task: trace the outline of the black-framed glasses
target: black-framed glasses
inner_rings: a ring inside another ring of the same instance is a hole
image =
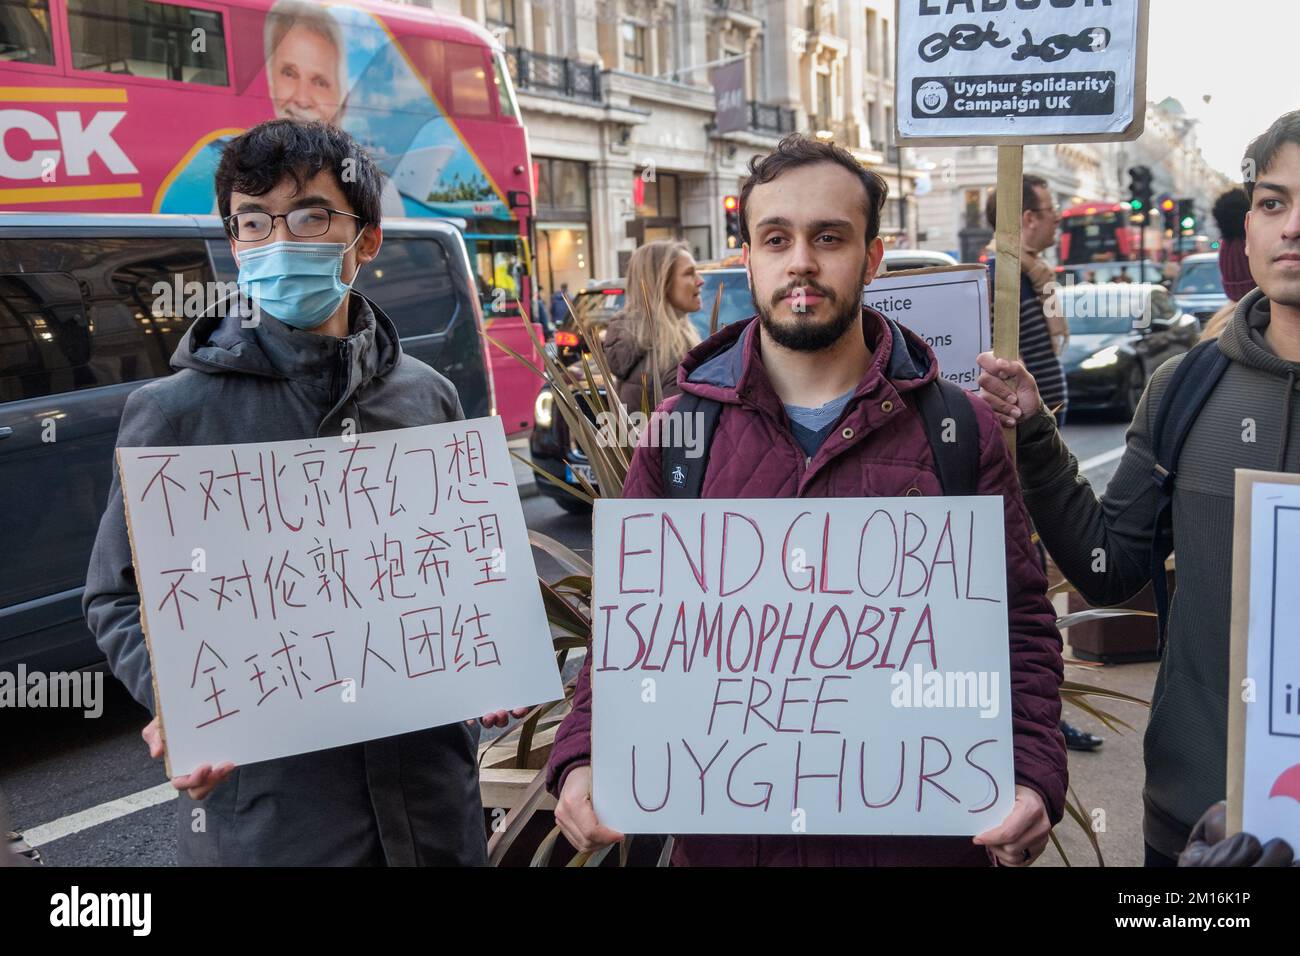
[[[229,215],[224,221],[227,231],[235,241],[252,242],[264,240],[272,234],[276,219],[283,219],[291,235],[301,239],[316,238],[324,235],[330,230],[333,215],[345,216],[362,222],[362,218],[354,214],[327,207],[304,207],[285,214],[271,214],[263,212],[246,212]]]

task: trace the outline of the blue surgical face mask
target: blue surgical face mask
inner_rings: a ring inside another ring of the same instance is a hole
[[[278,241],[240,251],[237,283],[241,291],[278,320],[297,329],[309,330],[317,328],[331,316],[350,290],[357,273],[346,285],[340,280],[344,255],[361,238],[360,233],[351,244],[295,241]]]

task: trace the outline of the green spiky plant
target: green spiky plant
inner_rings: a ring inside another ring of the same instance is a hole
[[[614,380],[597,331],[574,310],[567,296],[563,299],[586,347],[579,361],[566,369],[536,336],[521,303],[520,310],[541,360],[540,365],[485,334],[488,341],[533,371],[553,392],[554,406],[593,468],[595,487],[575,471],[579,489],[557,479],[522,456],[514,455],[541,479],[592,505],[597,497],[620,497],[635,447],[635,434],[626,410],[613,391]],[[565,699],[538,705],[506,733],[480,748],[480,765],[484,773],[507,775],[513,791],[510,810],[496,825],[488,846],[489,864],[499,866],[549,798],[545,791],[545,761],[550,742],[572,699],[576,677],[565,682]],[[591,645],[592,565],[556,539],[530,530],[530,544],[552,557],[564,570],[564,576],[553,582],[538,578],[560,671],[572,651]],[[1098,700],[1115,700],[1149,706],[1142,698],[1068,678],[1060,686],[1061,702],[1095,718],[1115,733],[1137,729],[1099,704]],[[1106,865],[1086,808],[1071,785],[1065,807],[1067,817],[1084,832],[1100,867]],[[1147,615],[1151,612],[1116,608],[1088,609],[1058,617],[1057,628],[1118,616]],[[541,839],[531,858],[531,866],[549,866],[562,833],[556,825]],[[659,376],[651,374],[644,383],[642,411],[647,414],[663,400]],[[577,853],[567,866],[600,866],[613,847],[593,853]],[[720,286],[712,306],[709,334],[717,330],[723,290]],[[616,430],[599,431],[593,421],[603,414],[619,424]],[[1049,837],[1066,866],[1072,865],[1055,832]],[[627,864],[632,835],[621,846],[619,864]],[[659,857],[659,865],[666,865],[673,842],[669,837]],[[1074,589],[1063,580],[1049,589],[1050,596]],[[1065,661],[1067,673],[1091,668],[1082,662]],[[653,353],[647,365],[657,369]],[[620,445],[617,436],[633,439]]]

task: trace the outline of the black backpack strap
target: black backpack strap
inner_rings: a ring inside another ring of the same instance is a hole
[[[685,443],[671,443],[661,448],[661,462],[663,494],[664,498],[699,498],[708,464],[711,444],[723,407],[721,402],[688,393],[682,393],[671,413],[686,417],[699,414],[700,430],[700,453],[694,457],[688,457]]]
[[[1189,351],[1172,374],[1158,407],[1152,430],[1151,441],[1154,463],[1151,478],[1157,489],[1157,500],[1151,532],[1150,572],[1158,619],[1158,652],[1162,654],[1166,636],[1169,603],[1164,562],[1173,550],[1172,503],[1177,465],[1184,444],[1206,401],[1229,364],[1229,358],[1219,349],[1217,339],[1199,344]]]
[[[917,402],[944,494],[952,496],[977,495],[979,473],[980,443],[978,424],[965,389],[937,375],[933,380],[915,391]]]

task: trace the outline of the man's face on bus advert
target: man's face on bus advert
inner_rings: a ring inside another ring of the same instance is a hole
[[[305,26],[298,25],[289,29],[275,48],[268,66],[271,93],[277,117],[304,120],[318,120],[331,124],[336,117],[341,99],[339,76],[339,60],[341,53],[326,36]]]

